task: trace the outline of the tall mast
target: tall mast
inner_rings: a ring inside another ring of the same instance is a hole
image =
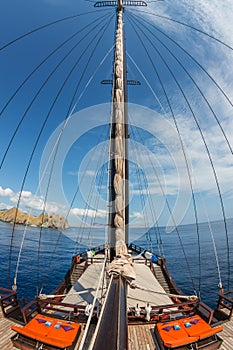
[[[123,14],[123,0],[117,0],[117,15],[115,39],[115,49],[114,58],[113,77],[112,100],[112,110],[110,134],[110,182],[109,186],[110,192],[109,233],[109,241],[110,245],[111,259],[116,255],[120,254],[128,242],[128,126],[127,101],[126,59],[124,37]]]
[[[135,279],[135,273],[132,268],[131,261],[127,253],[128,233],[128,117],[127,94],[126,63],[126,59],[123,24],[123,5],[132,6],[146,6],[146,2],[140,1],[125,0],[109,1],[106,0],[95,3],[95,7],[110,6],[117,6],[117,13],[113,72],[112,91],[112,105],[110,131],[109,192],[109,229],[110,259],[113,260],[115,256],[121,256],[120,261],[122,270],[122,260],[127,267],[127,272],[126,274],[129,279]],[[113,276],[109,285],[107,294],[94,337],[95,339],[91,350],[99,350],[103,348],[107,350],[116,349],[128,349],[128,331],[127,308],[127,279],[123,276],[116,258],[108,267],[109,274]]]
[[[103,83],[112,83],[112,106],[110,134],[109,186],[109,215],[108,224],[109,232],[108,232],[110,248],[110,259],[113,260],[114,256],[127,252],[128,236],[129,210],[128,167],[128,115],[127,84],[139,86],[140,82],[131,80],[127,81],[126,74],[126,55],[124,37],[124,33],[123,16],[124,6],[147,6],[146,1],[134,0],[104,0],[95,2],[95,7],[116,6],[117,10],[117,14],[115,38],[115,46],[113,72],[113,80],[104,80]]]

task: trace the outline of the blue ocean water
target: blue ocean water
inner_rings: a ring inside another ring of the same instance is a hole
[[[211,307],[216,305],[218,294],[219,274],[217,266],[215,251],[216,250],[220,270],[220,274],[224,289],[233,288],[233,260],[232,243],[233,219],[227,220],[228,237],[226,237],[224,225],[222,221],[211,222],[212,237],[208,223],[199,224],[199,244],[195,225],[180,225],[177,232],[166,233],[165,227],[159,229],[162,244],[157,245],[159,235],[154,230],[144,233],[138,229],[131,229],[130,234],[131,240],[147,249],[152,249],[156,253],[162,254],[166,257],[168,269],[177,285],[184,293],[191,294],[200,290],[201,299]],[[47,229],[41,230],[35,227],[27,228],[26,233],[24,226],[16,225],[12,239],[12,225],[0,222],[0,287],[11,287],[16,273],[18,259],[23,235],[25,237],[20,256],[17,277],[17,282],[19,297],[23,297],[27,300],[33,299],[42,288],[42,293],[51,293],[60,282],[70,265],[74,251],[82,251],[89,245],[97,245],[103,243],[105,239],[103,229],[96,229],[92,238],[87,228],[82,235],[82,244],[75,245],[78,228],[71,228],[60,234],[57,230]],[[228,262],[227,241],[230,248]],[[12,241],[12,251],[10,248]]]

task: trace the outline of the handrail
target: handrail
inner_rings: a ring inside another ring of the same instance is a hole
[[[167,304],[155,306],[151,305],[151,310],[150,315],[151,319],[150,322],[154,323],[160,321],[164,319],[164,320],[168,319],[165,316],[169,317],[174,316],[177,314],[177,317],[180,317],[180,313],[182,312],[190,314],[191,313],[196,311],[198,305],[198,301],[185,301],[187,302],[183,302],[171,304]],[[136,316],[132,315],[135,313],[135,308],[130,307],[130,310],[132,314],[130,317],[132,321]],[[145,307],[141,307],[141,311],[142,311],[141,315],[138,317],[142,318],[145,318]],[[148,320],[147,323],[149,322]]]
[[[23,315],[24,317],[25,323],[29,323],[29,318],[34,312],[41,313],[46,313],[46,311],[51,311],[69,314],[74,313],[72,314],[76,314],[77,312],[85,314],[85,307],[86,306],[67,303],[62,302],[49,299],[36,299],[27,304],[22,310]],[[74,311],[66,310],[70,309]]]
[[[0,287],[0,304],[4,317],[6,317],[11,313],[17,309],[21,308],[20,307],[18,302],[17,293],[16,291],[12,291],[11,289],[8,289]],[[1,293],[2,292],[4,293]]]
[[[26,325],[29,321],[32,314],[36,312],[36,313],[40,313],[41,311],[40,306],[37,300],[34,300],[30,302],[22,309],[23,318]],[[35,308],[32,308],[33,307]]]
[[[222,311],[227,316],[228,320],[230,320],[233,314],[233,297],[230,297],[226,295],[232,294],[233,296],[233,290],[230,291],[221,293],[219,293],[219,298],[217,308],[217,310]],[[229,310],[229,314],[227,315],[228,314],[220,309],[225,309]]]
[[[86,262],[84,271],[87,267],[89,262],[92,263],[91,259],[86,257],[87,249],[77,254],[72,257],[72,261],[70,267],[66,273],[64,278],[63,279],[57,287],[52,293],[53,294],[62,294],[64,290],[68,287],[68,285],[67,281],[70,281],[71,279],[72,273],[76,264],[77,258],[79,255],[81,263],[83,261],[85,261]],[[93,248],[91,249],[97,253],[102,251],[105,249],[105,245],[103,244]]]
[[[90,324],[93,314],[94,309],[97,299],[97,298],[99,291],[101,283],[103,279],[105,270],[106,262],[106,257],[105,259],[102,270],[100,275],[98,284],[97,288],[93,302],[92,308],[88,318],[88,320],[86,324],[85,330],[80,344],[78,349],[81,350],[82,350],[88,333]]]
[[[202,317],[205,316],[204,314],[201,310],[202,307],[205,311],[207,311],[208,315],[207,317],[208,323],[209,324],[211,324],[214,314],[214,312],[209,306],[202,302],[200,302],[199,305],[197,312],[198,310],[198,312]]]

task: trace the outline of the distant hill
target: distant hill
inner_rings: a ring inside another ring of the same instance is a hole
[[[42,227],[47,228],[63,229],[67,229],[69,228],[68,221],[62,216],[57,215],[53,214],[49,214],[45,213],[38,216],[33,216],[35,215],[25,213],[18,209],[18,212],[16,207],[14,207],[8,210],[0,210],[0,221],[11,223],[21,224],[25,225]],[[17,212],[17,217],[16,215]]]

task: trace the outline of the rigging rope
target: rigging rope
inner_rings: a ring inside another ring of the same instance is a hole
[[[108,20],[107,24],[102,25],[99,32],[95,35],[91,41],[86,47],[83,51],[79,58],[75,63],[62,86],[60,90],[59,91],[59,95],[56,96],[55,102],[56,102],[63,88],[65,83],[66,83],[73,72],[74,70],[77,66],[81,58],[86,52],[90,46],[91,43],[96,39],[100,32],[101,34],[101,35],[90,55],[89,58],[86,63],[84,71],[86,71],[86,70],[89,65],[90,61],[92,58],[98,45],[104,34],[108,26],[111,21],[113,16]],[[73,102],[74,100],[82,80],[84,76],[84,74],[82,74],[79,80],[72,98],[70,104],[65,121],[69,118],[70,112],[72,108]],[[46,197],[48,193],[48,192],[53,169],[61,138],[62,134],[59,134],[59,139],[53,161],[52,167],[50,173],[49,181],[47,186]],[[39,243],[38,250],[38,265],[39,263],[40,248],[40,244]],[[38,278],[38,286],[39,284],[39,276]],[[101,30],[103,30],[102,34],[101,31]],[[90,33],[92,30],[88,32]],[[38,267],[38,271],[39,273],[39,269]]]
[[[5,48],[13,43],[17,40],[19,40],[28,35],[40,29],[42,29],[45,27],[67,19],[73,18],[80,15],[75,15],[77,16],[71,16],[64,19],[59,20],[54,22],[52,22],[49,24],[41,27],[34,30],[29,33],[25,34],[22,36],[7,44],[1,48],[0,49],[1,50]],[[221,205],[223,213],[225,228],[227,231],[227,227],[225,218],[225,214],[224,205],[222,197],[220,197]],[[187,25],[181,22],[173,20],[173,21],[183,25],[185,25],[196,30],[195,28]],[[226,230],[227,238],[226,236],[227,241],[228,255],[229,253],[229,248],[228,235]],[[20,195],[18,203],[19,204],[21,198],[22,190],[23,192],[24,183],[22,189],[21,187]],[[228,273],[230,276],[230,271],[229,256],[228,257]],[[214,172],[216,176],[215,175],[215,179],[217,182],[217,188],[218,186],[218,181],[217,174]],[[233,49],[232,48],[220,41],[214,38],[214,39],[218,41],[231,49]],[[11,237],[11,247],[13,244],[13,237]],[[16,218],[19,207],[18,205],[17,208],[15,219]],[[198,31],[204,34],[209,36],[209,35],[199,30]],[[165,18],[165,17],[164,16],[160,16],[156,15],[159,17]],[[17,265],[17,274],[18,272],[18,263]],[[224,92],[224,96],[228,99],[225,94]],[[227,138],[226,139],[228,142],[228,146],[229,144],[229,142]],[[21,253],[21,247],[20,249],[20,255]],[[166,18],[167,19],[171,20],[170,18]],[[220,192],[220,187],[218,189]],[[206,99],[207,105],[208,103]],[[14,233],[14,229],[13,227],[13,231]],[[210,36],[211,37],[213,38],[214,37]],[[220,91],[222,91],[221,88]],[[213,114],[215,113],[213,112],[212,112]],[[74,96],[75,97],[76,93]],[[232,153],[232,148],[231,151]],[[26,236],[26,231],[25,234]]]
[[[156,225],[157,229],[156,231],[154,225],[153,227],[156,238],[156,241],[159,254],[159,255],[164,256],[162,241],[158,224],[158,219],[156,214],[156,210],[153,204],[146,176],[144,172],[139,172],[138,162],[136,160],[136,173],[142,174],[143,179],[148,198],[150,210],[150,216],[152,217],[152,221],[157,224]],[[146,233],[147,239],[148,237],[151,243],[151,240],[150,231],[152,228],[149,229],[149,220],[145,220],[147,219],[147,215],[143,216],[145,223],[145,227],[150,230]],[[140,155],[137,142],[135,143],[135,147],[134,158],[137,159]],[[133,139],[136,141],[136,136],[134,130],[134,129],[131,124],[131,130],[130,134],[131,134]],[[140,176],[138,176],[138,182],[140,186],[141,194],[144,197],[143,188],[141,184]],[[136,131],[139,136],[140,140],[144,138],[141,136],[138,128],[136,128]],[[144,199],[142,205],[142,210],[146,207],[146,203],[145,199]],[[140,159],[140,163],[143,163],[143,160],[141,156]],[[132,119],[132,116],[129,117]]]
[[[76,64],[70,72],[70,73],[67,77],[57,95],[42,126],[39,133],[29,160],[22,184],[17,205],[16,214],[15,213],[15,218],[16,219],[23,190],[26,179],[29,169],[32,160],[38,143],[43,130],[45,126],[51,112],[58,98],[58,97],[69,78],[72,73],[78,62],[76,62]],[[10,272],[11,268],[12,252],[12,248],[14,236],[15,226],[15,222],[16,220],[14,220],[14,221],[11,238],[10,251],[9,257],[8,274],[8,278],[10,284]],[[46,81],[41,87],[31,103],[25,114],[25,116],[30,107],[33,102],[38,95],[49,78],[48,77]],[[63,62],[65,58],[63,58],[63,59],[58,65],[53,72],[54,72],[59,65]],[[65,57],[72,51],[71,49],[70,51]],[[86,50],[90,47],[88,46],[87,46]],[[41,231],[40,233],[40,238],[41,240]],[[98,32],[96,36],[94,38],[100,33]],[[39,241],[39,247],[40,245],[40,240]],[[48,76],[50,77],[52,73]],[[88,32],[91,33],[91,30]],[[110,22],[108,19],[108,23]],[[101,27],[104,28],[104,26]],[[94,40],[93,38],[92,41]],[[40,251],[40,246],[39,249]]]
[[[174,294],[165,292],[161,292],[154,290],[149,289],[134,283],[134,282],[130,284],[129,283],[130,288],[135,289],[140,289],[140,290],[155,294],[164,295],[171,297],[179,298],[180,299],[184,299],[192,301],[194,301],[198,299],[196,295],[192,295],[188,296],[186,295]]]
[[[138,8],[137,12],[144,13],[148,15],[149,13],[149,15],[164,19],[181,25],[191,29],[204,35],[210,38],[224,46],[233,51],[233,47],[219,39],[210,34],[203,31],[193,26],[178,20],[172,19],[171,17],[167,17],[162,15],[160,15],[147,11],[139,10]],[[131,11],[136,11],[133,9],[131,9]]]
[[[183,88],[182,87],[179,82],[172,70],[158,50],[153,43],[153,47],[169,71],[174,80],[183,96],[196,124],[207,153],[209,159],[216,185],[220,202],[221,209],[224,223],[226,240],[227,250],[227,258],[228,272],[228,276],[230,276],[230,272],[231,268],[230,261],[229,242],[228,231],[226,220],[226,217],[224,204],[221,192],[220,185],[217,174],[209,148],[206,141],[202,130],[196,116],[186,95]],[[230,278],[228,278],[228,290],[230,287]]]
[[[212,227],[208,213],[205,203],[204,199],[201,193],[199,191],[199,193],[204,210],[204,211],[208,225],[211,237],[214,253],[217,267],[218,275],[219,284],[218,285],[220,289],[220,291],[223,287],[222,279],[221,277],[221,273],[217,248]]]
[[[55,67],[52,71],[48,76],[32,99],[17,126],[13,134],[3,155],[0,165],[0,170],[2,167],[8,152],[17,133],[20,127],[32,106],[35,101],[45,86],[61,65],[68,57],[89,34],[92,34],[93,30],[97,28],[97,26],[101,24],[104,19],[110,17],[105,15],[89,24],[85,26],[80,30],[75,33],[70,37],[66,40],[54,50],[38,65],[34,68],[32,72],[28,75],[16,90],[4,106],[0,113],[0,117],[17,94],[31,77],[32,77],[34,73],[38,71],[41,66],[56,52],[64,45],[72,39],[78,34],[95,23],[97,23],[94,28],[89,29],[89,31],[75,44]]]
[[[0,46],[0,51],[4,50],[5,49],[13,44],[18,41],[36,32],[53,25],[58,23],[62,22],[75,18],[83,16],[94,13],[94,11],[90,11],[88,12],[74,15],[62,18],[51,22],[44,25],[38,27],[18,37],[7,43],[1,47]],[[106,8],[105,11],[107,10]],[[96,16],[96,11],[95,14]]]
[[[136,30],[135,26],[139,27],[138,26],[138,24],[134,21],[133,27],[150,61],[152,66],[161,86],[167,102],[176,130],[178,136],[185,162],[191,193],[194,213],[196,228],[196,232],[198,243],[198,257],[199,279],[199,283],[198,290],[200,294],[201,286],[201,278],[202,274],[201,265],[201,255],[200,242],[199,225],[197,211],[196,200],[195,198],[193,185],[192,181],[191,170],[189,166],[188,159],[183,142],[178,124],[166,90],[159,73],[146,47],[144,42],[141,37]],[[157,48],[156,48],[154,44],[148,37],[143,30],[140,30],[140,33],[143,33],[146,38],[159,55],[161,58],[161,56]]]
[[[231,153],[233,154],[233,150],[231,146],[230,142],[220,122],[209,101],[204,94],[204,93],[200,88],[194,79],[185,67],[177,57],[161,39],[150,30],[147,27],[141,20],[142,19],[137,16],[133,16],[138,20],[134,22],[137,26],[137,22],[141,24],[144,28],[148,30],[152,35],[154,37],[159,41],[162,46],[166,48],[166,49],[178,63],[189,77],[198,90],[210,110],[220,129],[225,139]],[[203,66],[201,66],[199,62],[194,59],[193,55],[192,55],[173,39],[156,26],[150,23],[144,21],[148,26],[148,24],[152,27],[167,38],[183,51],[183,52],[191,58],[191,60],[195,62],[204,72],[211,80],[221,92],[224,96],[226,98],[224,91],[221,88],[217,83],[215,79],[211,76]],[[228,97],[227,100],[233,108],[233,105],[231,101],[230,102]],[[149,38],[144,34],[147,38],[149,42],[151,42]],[[152,42],[151,45],[153,46]]]
[[[104,24],[101,28],[102,32],[102,34],[100,30],[94,38],[96,38],[100,33],[100,38],[99,38],[90,55],[88,61],[87,59],[85,70],[86,70],[88,65],[89,65],[91,59],[92,59],[96,49],[98,46],[103,36],[107,29],[109,24],[111,21],[113,16],[108,20],[107,24]],[[83,73],[76,87],[75,92],[73,95],[68,112],[67,118],[69,117],[69,113],[72,107],[74,99],[76,95],[82,79],[83,77]],[[47,280],[49,270],[51,266],[52,260],[57,248],[57,244],[56,246],[51,257],[48,271],[46,275],[42,284],[41,290],[42,292],[43,288],[46,278]],[[66,217],[68,216],[71,209],[71,205],[70,207]],[[60,240],[60,236],[62,233],[61,231],[58,238],[58,242]],[[74,199],[75,199],[74,197],[71,204],[73,205]],[[77,190],[75,193],[76,196],[77,192]],[[101,65],[103,61],[102,59],[101,63]],[[90,79],[89,82],[87,83],[90,83]],[[59,145],[58,143],[58,145],[57,148]]]
[[[91,310],[86,324],[84,333],[82,337],[82,339],[78,348],[80,350],[82,350],[83,349],[86,338],[89,331],[89,329],[93,313],[96,301],[97,301],[98,293],[100,288],[101,282],[104,278],[105,267],[106,263],[106,258],[105,258],[102,270],[100,275],[98,284],[97,288],[93,302]],[[103,309],[103,306],[102,307]]]

